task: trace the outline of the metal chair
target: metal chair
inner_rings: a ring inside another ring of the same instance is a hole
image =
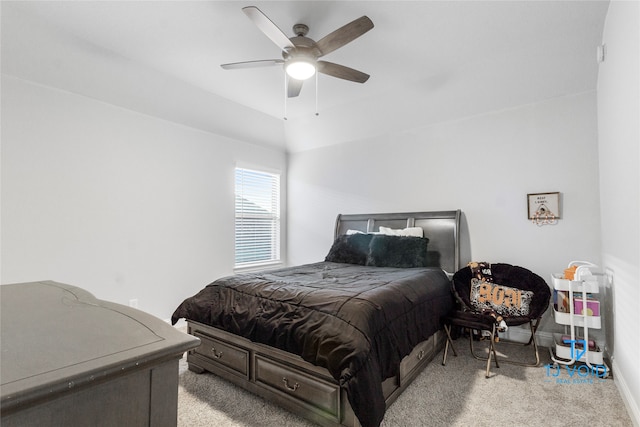
[[[480,304],[472,298],[472,287],[477,283],[477,270],[472,266],[468,266],[455,273],[452,280],[452,288],[458,302],[459,307],[444,318],[444,326],[447,337],[442,364],[445,366],[449,345],[457,357],[451,335],[452,327],[456,326],[470,330],[489,331],[489,353],[487,357],[476,355],[473,348],[473,333],[469,334],[471,352],[474,358],[487,361],[486,377],[490,377],[490,364],[493,356],[497,368],[500,362],[511,363],[523,366],[539,366],[540,360],[535,334],[543,314],[548,308],[551,295],[550,288],[541,277],[525,268],[502,263],[492,264],[480,263],[490,269],[490,281],[485,284],[487,290],[493,290],[494,299],[488,307],[484,302]],[[532,345],[536,362],[527,362],[502,358],[498,358],[495,345],[498,331],[496,325],[495,315],[500,315],[508,327],[529,324],[531,335],[527,343],[518,343],[511,341],[500,340],[500,343],[528,345]],[[519,298],[524,293],[526,297],[526,307],[509,307],[512,300],[506,301],[505,292],[517,292]],[[501,301],[506,304],[502,306],[494,304]],[[477,297],[477,288],[474,287],[475,297]]]

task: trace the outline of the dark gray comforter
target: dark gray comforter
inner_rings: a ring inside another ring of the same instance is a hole
[[[332,375],[346,390],[354,412],[364,427],[378,426],[384,417],[385,405],[381,384],[383,380],[398,373],[399,362],[420,342],[428,338],[440,328],[440,318],[453,307],[450,283],[443,271],[436,268],[385,268],[326,262],[321,262],[289,268],[231,276],[215,281],[194,296],[185,300],[174,312],[171,322],[184,318],[213,326],[244,337],[299,355],[310,363],[327,368]]]

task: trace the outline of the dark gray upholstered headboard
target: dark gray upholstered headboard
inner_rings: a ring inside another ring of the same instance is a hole
[[[428,257],[429,265],[442,268],[446,272],[452,274],[460,269],[460,239],[459,235],[461,210],[453,211],[418,212],[406,213],[369,214],[339,214],[336,220],[335,237],[345,234],[349,229],[367,232],[377,232],[381,226],[397,229],[402,229],[408,227],[421,227],[424,231],[424,237],[429,238],[428,249]]]

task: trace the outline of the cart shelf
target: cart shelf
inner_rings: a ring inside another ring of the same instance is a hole
[[[564,279],[562,273],[556,273],[552,275],[552,280],[554,289],[561,291],[583,292],[592,293],[599,293],[599,286],[597,280],[593,280],[585,281],[573,281]]]
[[[579,314],[574,314],[562,312],[557,311],[555,308],[553,309],[555,322],[562,325],[573,325],[577,327],[583,327],[585,326],[592,329],[601,329],[601,316],[586,316]]]
[[[574,361],[586,363],[587,361],[591,364],[595,364],[600,365],[604,364],[603,353],[599,346],[596,345],[595,350],[588,349],[588,351],[583,352],[583,349],[575,345],[573,353],[571,344],[564,344],[562,341],[562,334],[554,334],[555,346],[555,353],[557,357],[569,361],[579,355],[581,356]],[[576,337],[576,341],[582,338]]]

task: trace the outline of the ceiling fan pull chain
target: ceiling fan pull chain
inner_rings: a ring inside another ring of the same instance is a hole
[[[316,97],[315,114],[317,116],[319,116],[318,107],[318,81],[319,81],[318,77],[318,73],[316,73],[315,76],[315,81],[316,79],[315,86]]]
[[[288,80],[286,72],[284,74],[283,72],[284,78],[284,115],[283,119],[286,120],[287,120],[287,102],[288,84]]]

